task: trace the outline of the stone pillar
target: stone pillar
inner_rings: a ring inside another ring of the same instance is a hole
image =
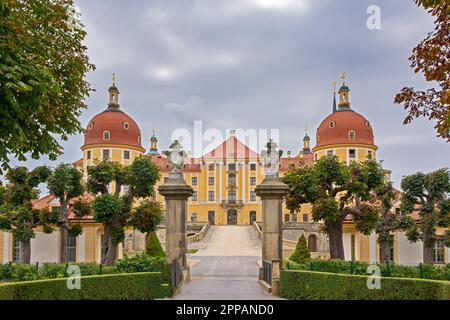
[[[175,290],[181,282],[190,280],[190,274],[186,259],[187,247],[186,239],[187,219],[187,199],[192,196],[193,190],[191,186],[187,185],[181,172],[172,172],[165,183],[158,188],[159,193],[165,198],[166,204],[166,257],[171,267],[172,281]]]
[[[260,270],[260,281],[266,286],[270,288],[273,295],[279,296],[280,276],[282,261],[282,199],[289,192],[289,187],[280,180],[277,173],[272,175],[267,175],[263,182],[256,187],[256,194],[261,198],[262,202],[262,270]],[[264,262],[269,262],[272,268],[271,283],[271,289],[269,284],[264,281],[265,267]]]

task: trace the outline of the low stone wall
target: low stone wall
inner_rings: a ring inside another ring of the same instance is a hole
[[[203,239],[210,225],[210,224],[208,221],[207,223],[203,225],[198,233],[193,234],[195,235],[189,236],[186,239],[186,240],[188,244],[200,241]],[[196,225],[195,227],[197,227]]]

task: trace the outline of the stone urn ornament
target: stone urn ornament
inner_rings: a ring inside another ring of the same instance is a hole
[[[167,157],[169,161],[169,165],[172,173],[176,173],[181,172],[181,169],[185,160],[187,156],[186,152],[183,150],[183,146],[180,144],[178,140],[175,140],[170,146],[168,151],[164,151],[163,154]]]
[[[282,150],[278,150],[278,145],[271,139],[267,142],[266,146],[266,150],[263,150],[261,153],[262,158],[266,176],[277,176],[279,171],[279,167],[280,159],[283,153],[283,151]]]

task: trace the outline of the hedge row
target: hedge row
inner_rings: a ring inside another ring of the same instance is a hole
[[[450,300],[450,282],[443,281],[401,278],[380,278],[381,289],[368,289],[367,284],[368,276],[340,274],[299,270],[295,271],[291,270],[286,270],[281,272],[280,287],[281,297],[293,300]]]
[[[172,292],[171,288],[162,277],[161,273],[155,272],[147,272],[145,273],[138,273],[105,275],[89,276],[80,278],[81,288],[69,290],[67,285],[68,279],[39,280],[0,284],[0,300],[149,300],[171,296]]]
[[[421,264],[417,266],[410,266],[398,265],[391,263],[385,263],[383,264],[377,264],[380,268],[381,276],[386,277],[413,278],[418,278],[434,280],[445,280],[450,281],[450,265],[440,266],[435,266],[427,264]],[[370,265],[368,263],[355,261],[333,260],[324,260],[314,259],[303,264],[299,264],[288,260],[286,263],[286,268],[290,270],[298,270],[313,271],[359,275],[367,275],[367,269]]]
[[[55,263],[33,264],[20,264],[16,263],[0,264],[0,282],[5,282],[28,281],[50,279],[63,278],[67,277],[67,269],[69,265],[75,265],[79,267],[82,277],[86,276],[123,273],[150,272],[160,272],[167,273],[167,263],[165,257],[151,257],[145,254],[139,254],[130,258],[126,256],[122,260],[118,260],[114,266],[104,266],[94,263],[77,263],[63,264]]]

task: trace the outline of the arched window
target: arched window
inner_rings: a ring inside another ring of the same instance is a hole
[[[103,134],[103,140],[110,140],[110,132],[108,131],[104,131]]]
[[[123,125],[124,129],[129,129],[129,123],[128,122],[124,122]]]
[[[349,131],[348,136],[349,140],[355,140],[356,138],[356,132],[354,130],[350,130],[352,131]]]
[[[315,235],[311,234],[308,238],[308,248],[309,252],[317,252],[317,237]]]

